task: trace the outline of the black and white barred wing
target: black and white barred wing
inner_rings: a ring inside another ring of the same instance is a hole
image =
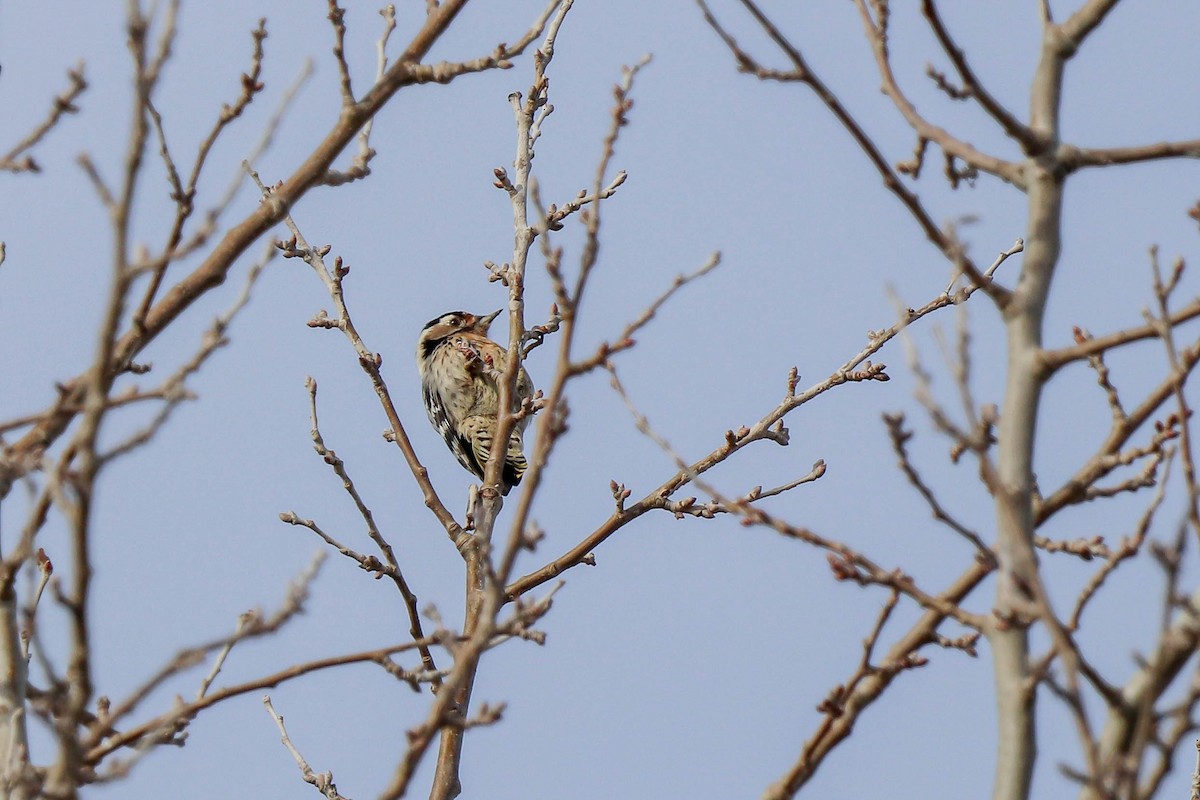
[[[424,402],[430,422],[462,466],[479,477],[483,477],[483,467],[476,459],[471,442],[467,440],[457,428],[447,409],[447,404],[436,389],[426,384],[423,388]]]

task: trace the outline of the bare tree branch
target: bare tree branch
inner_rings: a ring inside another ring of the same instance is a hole
[[[59,123],[64,115],[76,113],[79,109],[74,103],[88,87],[83,64],[81,61],[76,67],[68,71],[69,87],[54,98],[51,110],[45,119],[6,153],[0,156],[0,171],[14,172],[40,172],[40,166],[27,152],[41,142]]]
[[[982,276],[978,268],[958,244],[937,225],[917,195],[906,188],[877,145],[831,90],[814,73],[799,50],[779,30],[752,0],[740,0],[746,8],[772,40],[794,65],[791,72],[772,71],[760,66],[719,23],[709,9],[706,0],[696,0],[710,26],[722,39],[737,61],[739,70],[753,74],[762,79],[799,82],[809,87],[842,125],[868,158],[882,178],[885,188],[897,198],[911,214],[926,237],[955,266],[957,271],[967,275],[975,285],[983,288],[1002,309],[1008,304],[1009,291]]]

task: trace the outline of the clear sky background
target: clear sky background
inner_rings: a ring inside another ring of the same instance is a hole
[[[601,261],[583,310],[581,346],[611,338],[675,277],[722,250],[723,266],[676,297],[617,363],[633,399],[681,454],[694,459],[720,445],[725,430],[753,423],[782,400],[793,364],[806,386],[825,378],[897,317],[889,286],[905,305],[922,305],[946,287],[949,269],[828,113],[804,87],[762,83],[743,75],[690,1],[578,0],[562,31],[550,75],[553,106],[534,163],[545,200],[562,203],[591,182],[620,67],[651,53],[613,164],[631,177],[605,208]],[[834,582],[823,553],[731,519],[677,521],[667,513],[645,516],[597,549],[597,567],[570,570],[543,627],[547,645],[512,642],[485,657],[473,701],[509,704],[502,723],[467,736],[464,798],[755,798],[790,766],[820,718],[814,707],[852,672],[885,592]],[[184,407],[154,442],[105,472],[95,526],[97,690],[120,699],[185,645],[225,635],[247,607],[274,608],[321,543],[277,518],[292,509],[361,551],[371,549],[360,519],[333,474],[311,450],[305,376],[317,379],[324,439],[346,462],[419,597],[456,627],[462,620],[462,561],[425,507],[399,452],[379,436],[388,424],[345,339],[304,323],[330,302],[319,280],[298,259],[270,265],[224,349],[191,382],[201,399]],[[346,298],[368,346],[376,350],[411,437],[449,508],[461,514],[469,481],[425,421],[411,352],[423,322],[449,309],[490,312],[506,301],[480,264],[511,258],[511,205],[490,174],[513,160],[514,130],[507,94],[527,90],[533,71],[526,57],[513,68],[405,90],[376,118],[371,179],[309,194],[293,213],[306,236],[351,264]],[[0,230],[9,257],[0,269],[0,420],[40,409],[89,362],[110,267],[111,231],[75,155],[86,150],[111,181],[120,173],[131,101],[122,4],[43,1],[0,8],[0,140],[6,147],[40,119],[71,65],[83,58],[91,87],[73,116],[36,152],[45,174],[3,177]],[[966,461],[955,467],[915,401],[901,341],[881,353],[893,381],[841,387],[790,416],[791,446],[758,443],[711,475],[728,495],[791,481],[825,458],[828,475],[765,506],[794,522],[848,543],[937,592],[973,558],[969,546],[936,524],[896,468],[880,413],[904,410],[917,434],[912,454],[949,507],[991,539],[992,504]],[[310,57],[316,66],[271,149],[255,166],[268,183],[285,177],[334,122],[340,98],[323,2],[185,2],[175,52],[156,98],[177,152],[190,155],[247,66],[252,27],[267,17],[265,94],[214,152],[200,206],[223,192],[283,93]],[[902,676],[806,790],[811,797],[981,797],[990,791],[995,746],[990,656],[983,644],[979,658],[933,650],[929,666]],[[1165,258],[1196,255],[1196,225],[1185,214],[1200,193],[1193,161],[1083,173],[1068,184],[1064,251],[1045,329],[1050,346],[1069,343],[1073,324],[1101,333],[1136,324],[1152,298],[1146,248],[1158,243]],[[1082,146],[1126,145],[1197,136],[1200,8],[1193,0],[1122,4],[1068,68],[1065,137]],[[316,770],[332,770],[343,794],[364,799],[380,792],[428,702],[374,666],[358,666],[302,678],[270,692],[296,744]],[[669,457],[638,433],[622,402],[599,374],[578,382],[570,394],[572,416],[533,514],[548,536],[519,566],[526,573],[573,545],[611,513],[611,478],[641,494],[675,472]],[[153,753],[122,784],[88,790],[93,797],[311,797],[256,694],[223,704],[194,722],[186,748]],[[402,642],[408,626],[396,591],[332,552],[303,617],[278,636],[234,649],[220,681],[238,683],[294,662]],[[896,162],[909,156],[915,139],[884,96],[855,10],[846,2],[763,4]],[[944,15],[993,93],[1023,116],[1039,40],[1036,3],[945,3]],[[1054,487],[1092,453],[1110,416],[1090,373],[1077,365],[1054,380],[1043,408],[1037,457],[1039,483]],[[950,193],[933,158],[917,187],[938,220],[959,221],[973,257],[985,265],[1024,234],[1024,196],[991,178]],[[1108,617],[1081,637],[1116,683],[1135,669],[1131,653],[1152,643],[1161,583],[1150,563],[1126,568],[1091,613]],[[895,4],[893,42],[898,77],[926,115],[980,147],[1010,158],[1018,151],[971,108],[944,100],[923,75],[926,61],[948,68],[914,10]],[[525,32],[542,2],[493,0],[470,5],[431,58],[472,59]],[[998,403],[1003,379],[1003,335],[994,309],[981,294],[969,304],[975,398]],[[236,294],[257,247],[230,279],[143,354],[167,373]],[[1082,763],[1069,719],[1044,695],[1037,797],[1074,793],[1054,765]],[[1063,513],[1047,536],[1127,535],[1144,506],[1142,497]],[[374,73],[378,4],[349,0],[347,50],[360,93]],[[136,208],[136,234],[157,245],[172,211],[160,165],[152,158]],[[954,311],[944,311],[912,333],[940,397],[953,407],[956,395],[931,331],[954,332]],[[1129,391],[1163,373],[1161,346],[1147,343],[1112,359],[1115,382]],[[766,65],[787,66],[730,0],[714,0],[714,11]],[[1055,596],[1066,603],[1096,567],[1049,560]],[[528,277],[528,320],[543,318],[552,296],[536,259]],[[26,498],[16,490],[0,512],[6,543],[23,520]],[[153,710],[196,692],[199,672],[156,693]],[[111,442],[147,420],[147,409],[115,415],[105,433]],[[393,45],[405,43],[425,5],[403,2]],[[66,563],[64,527],[53,522],[39,543]],[[549,379],[553,348],[542,348],[527,363],[535,383]],[[576,224],[557,237],[572,268],[581,242]],[[1182,796],[1191,762],[1185,753],[1165,795]],[[1171,536],[1183,510],[1177,494],[1157,534]],[[905,601],[895,616],[893,636],[919,612]],[[967,604],[981,614],[991,608],[990,584]],[[230,218],[257,202],[245,185]],[[432,770],[425,769],[410,796],[424,796]],[[1013,258],[998,275],[1010,284],[1021,262]]]

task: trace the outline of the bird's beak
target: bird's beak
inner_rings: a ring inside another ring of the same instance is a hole
[[[479,318],[474,326],[476,330],[486,334],[493,320],[500,314],[503,309],[498,309],[497,311]]]

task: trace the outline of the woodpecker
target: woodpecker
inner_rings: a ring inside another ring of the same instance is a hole
[[[416,359],[421,379],[424,404],[430,421],[463,467],[481,479],[492,449],[492,438],[498,412],[498,384],[508,351],[486,336],[490,326],[499,311],[481,317],[464,311],[448,312],[426,323],[417,342]],[[530,420],[525,416],[517,420],[508,441],[501,477],[501,492],[505,495],[520,481],[527,465],[523,450],[523,432]],[[517,413],[523,400],[532,396],[533,388],[528,372],[521,366],[511,410]]]

